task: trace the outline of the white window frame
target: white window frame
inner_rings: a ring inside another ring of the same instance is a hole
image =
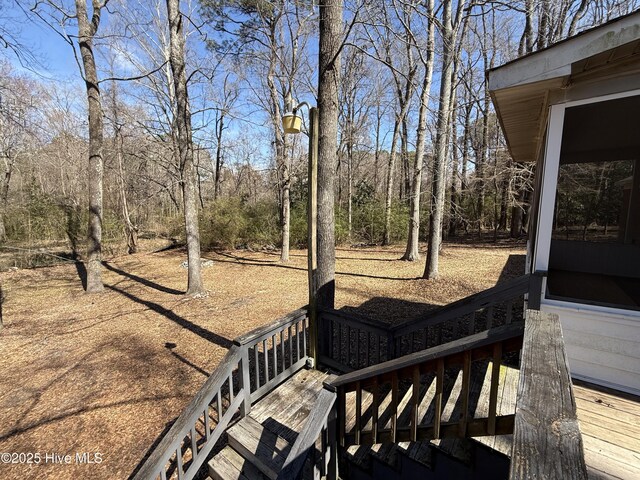
[[[553,217],[556,199],[558,175],[564,123],[565,112],[567,108],[583,105],[597,103],[634,96],[640,96],[640,89],[550,105],[547,133],[547,139],[545,147],[544,170],[542,179],[539,211],[534,256],[534,272],[547,272],[549,266],[550,248],[553,225]],[[640,312],[621,308],[607,307],[563,301],[555,299],[546,299],[546,277],[543,278],[541,302],[550,305],[565,306],[569,308],[580,305],[580,309],[601,311],[620,314],[623,310],[627,316],[640,316]]]

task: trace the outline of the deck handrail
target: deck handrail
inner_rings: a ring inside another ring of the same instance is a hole
[[[249,343],[254,343],[264,338],[281,327],[288,325],[307,316],[308,306],[304,306],[267,325],[262,326],[255,329],[234,339],[234,343],[237,345],[245,345]]]
[[[429,361],[487,345],[523,335],[524,329],[523,324],[512,324],[498,327],[465,337],[461,339],[385,362],[338,376],[332,381],[327,384],[334,388],[359,381],[361,382],[371,378]]]
[[[226,411],[211,430],[210,425],[209,406],[213,399],[218,395],[218,416],[221,410],[221,388],[227,380],[233,393],[233,379],[229,380],[235,367],[242,363],[240,349],[234,345],[228,352],[216,370],[208,378],[200,389],[151,453],[135,476],[133,480],[149,480],[159,478],[167,478],[165,470],[175,454],[176,466],[168,467],[177,469],[179,478],[189,480],[193,478],[211,450],[228,425],[236,411],[240,408],[244,398],[243,387],[231,401]],[[199,451],[196,443],[196,425],[203,414],[206,431],[205,443]],[[189,434],[191,438],[192,460],[185,471],[183,463],[182,443]]]
[[[426,327],[435,323],[439,323],[462,316],[473,311],[486,307],[493,303],[511,298],[515,295],[521,295],[529,292],[530,279],[530,275],[526,274],[496,285],[493,287],[446,305],[417,318],[407,320],[399,324],[393,326],[392,329],[395,335],[403,335]]]
[[[336,417],[335,404],[337,396],[334,390],[324,388],[319,394],[307,418],[304,426],[298,435],[283,465],[282,469],[278,475],[277,480],[297,480],[302,478],[303,468],[308,457],[314,450],[318,438],[322,439],[322,447],[319,477],[336,478],[337,458],[337,452],[335,438],[335,423]],[[313,468],[316,468],[315,461],[313,461]]]
[[[341,447],[386,442],[413,441],[454,436],[461,437],[506,434],[513,432],[514,414],[497,414],[500,372],[503,354],[517,351],[521,348],[524,328],[522,323],[497,327],[442,345],[339,376],[327,385],[337,390],[338,399],[338,440]],[[488,412],[485,416],[476,417],[468,414],[472,380],[472,362],[492,359]],[[462,373],[462,384],[459,396],[461,402],[461,415],[458,421],[443,421],[443,388],[445,380],[445,368],[453,368]],[[421,394],[435,379],[434,414],[433,420],[424,425],[419,417]],[[346,413],[346,395],[355,391],[355,417]],[[399,425],[403,401],[410,410],[409,425]],[[381,391],[387,391],[385,385],[390,385],[388,396],[391,402],[381,409]],[[380,424],[382,416],[389,417]],[[391,427],[385,427],[387,420]],[[370,400],[365,401],[366,394]],[[349,427],[351,421],[356,422]]]
[[[177,472],[179,480],[190,480],[194,478],[204,461],[231,421],[239,419],[248,414],[252,404],[304,367],[308,356],[307,342],[308,326],[307,308],[303,307],[269,324],[238,337],[214,372],[210,375],[136,473],[133,480],[150,480],[170,478],[172,472]]]
[[[510,479],[517,480],[547,478],[587,479],[582,440],[577,417],[576,406],[559,319],[557,315],[528,309],[525,329],[517,397],[510,471]]]
[[[448,339],[455,340],[503,324],[518,323],[522,321],[524,312],[524,298],[539,277],[527,274],[499,284],[489,289],[472,295],[418,317],[393,326],[381,321],[352,313],[330,309],[320,310],[318,319],[320,332],[319,361],[339,371],[346,372],[363,368],[442,344]]]

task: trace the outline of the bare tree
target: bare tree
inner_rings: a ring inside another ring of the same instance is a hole
[[[92,0],[92,10],[91,17],[88,16],[86,0],[75,0],[78,28],[78,40],[82,61],[83,75],[87,92],[89,127],[89,234],[87,262],[87,276],[86,291],[90,293],[99,292],[104,289],[101,274],[103,200],[103,139],[104,133],[102,104],[95,59],[93,41],[100,24],[102,9],[106,7],[108,0]]]
[[[184,220],[187,246],[188,266],[188,278],[187,295],[198,295],[204,292],[201,272],[200,245],[196,183],[196,172],[194,164],[193,141],[185,59],[185,38],[183,22],[184,18],[180,11],[179,0],[167,0],[167,7],[170,37],[169,63],[171,67],[175,96],[176,105],[175,126],[178,150],[178,160],[184,205]]]
[[[423,277],[429,279],[438,278],[439,251],[442,239],[442,227],[444,216],[446,185],[447,148],[451,115],[452,77],[454,62],[458,61],[455,55],[459,32],[461,26],[464,19],[463,13],[466,5],[466,0],[458,0],[455,12],[453,12],[453,6],[454,0],[444,0],[442,6],[442,17],[439,23],[439,29],[442,40],[442,60],[439,101],[434,152],[433,184],[432,189],[432,211],[429,224],[429,240],[426,265]]]
[[[342,44],[342,0],[327,0],[320,5],[318,99],[319,123],[318,167],[317,256],[317,306],[333,308],[335,300],[335,226],[334,203],[334,181],[337,159],[338,117],[338,95],[340,79],[340,52]]]
[[[427,24],[426,30],[427,34],[425,48],[418,48],[419,58],[423,65],[423,74],[420,97],[416,145],[416,149],[411,186],[409,226],[409,232],[406,250],[402,260],[415,261],[420,258],[419,249],[420,201],[424,160],[426,149],[428,109],[434,64],[435,50],[435,25],[433,20],[434,0],[427,0],[424,4],[424,14]]]

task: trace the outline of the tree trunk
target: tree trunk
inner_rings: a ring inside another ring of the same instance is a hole
[[[173,79],[176,103],[176,115],[174,120],[177,136],[178,152],[184,208],[184,219],[187,245],[188,267],[188,280],[187,295],[197,295],[204,293],[201,271],[200,248],[196,184],[196,173],[194,164],[191,119],[187,86],[187,80],[185,60],[185,36],[183,28],[183,17],[179,10],[179,0],[167,0],[167,6],[170,35],[170,51],[169,58]]]
[[[0,242],[3,242],[7,240],[5,223],[4,221],[8,205],[9,186],[15,163],[15,156],[9,153],[10,149],[7,149],[7,151],[3,152],[5,159],[5,172],[1,187],[0,188]]]
[[[452,22],[452,9],[451,0],[445,0],[443,4],[442,25],[443,48],[439,104],[436,129],[436,138],[434,152],[433,191],[433,206],[429,224],[429,242],[427,252],[427,260],[423,277],[429,279],[438,279],[439,256],[442,237],[442,225],[444,216],[446,185],[447,144],[449,136],[449,129],[452,83],[452,74],[455,58],[456,29],[459,27],[460,15],[464,8],[465,1],[461,0],[458,6],[458,13],[456,22]]]
[[[121,130],[122,126],[120,125],[117,98],[117,86],[115,80],[112,84],[111,100],[114,129],[114,148],[117,158],[120,194],[121,198],[125,238],[127,245],[129,254],[137,253],[138,247],[137,229],[131,220],[126,193],[125,175],[123,162],[124,152],[124,141]]]
[[[216,131],[216,157],[215,164],[214,187],[214,200],[218,199],[220,192],[220,185],[221,177],[220,179],[222,164],[222,139],[224,124],[224,116],[221,111],[220,116],[217,120]]]
[[[76,0],[76,8],[79,38],[79,45],[83,64],[85,85],[87,90],[88,106],[89,146],[89,215],[88,238],[87,273],[86,289],[88,293],[100,292],[104,289],[101,272],[103,173],[103,115],[101,99],[93,50],[93,38],[99,26],[102,5],[97,0],[93,0],[93,9],[91,23],[88,18],[85,0]]]
[[[319,5],[320,24],[319,29],[319,67],[318,90],[319,130],[318,159],[317,244],[317,270],[316,274],[317,302],[318,307],[334,308],[335,298],[335,226],[334,203],[334,178],[336,167],[338,120],[338,88],[340,80],[340,48],[342,37],[342,0],[328,0]]]
[[[283,156],[284,160],[282,171],[282,205],[281,218],[282,222],[281,229],[281,236],[282,240],[281,251],[281,256],[280,260],[283,262],[289,262],[290,246],[290,198],[291,176],[286,152]]]
[[[389,245],[391,241],[390,233],[391,229],[392,200],[393,190],[394,171],[396,162],[397,152],[396,154],[398,140],[400,135],[400,122],[398,118],[396,118],[392,139],[391,148],[389,156],[386,187],[385,202],[385,222],[383,236],[382,245]]]
[[[429,21],[424,74],[422,84],[417,132],[415,160],[411,185],[409,228],[407,246],[402,259],[409,261],[416,261],[420,258],[419,247],[420,203],[422,176],[426,146],[429,94],[430,94],[434,62],[434,54],[435,30],[434,21]],[[433,0],[426,1],[427,15],[431,15],[433,11]]]

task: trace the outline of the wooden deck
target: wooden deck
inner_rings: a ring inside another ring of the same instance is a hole
[[[574,386],[574,390],[589,477],[593,479],[640,479],[640,398],[604,389],[580,382]],[[275,467],[272,474],[260,478],[275,478],[289,448],[295,441],[328,375],[315,370],[303,369],[256,404],[249,414],[249,424],[262,427],[282,443],[280,454],[273,457]],[[413,460],[428,465],[432,463],[433,449],[427,448],[428,442],[399,442],[398,445],[378,444],[371,446],[353,446],[348,449],[348,456],[357,464],[363,465],[370,461],[369,455],[389,464],[396,462],[395,457],[399,454],[406,455]],[[497,411],[506,413],[514,409],[518,377],[518,370],[502,366],[500,378],[501,403]],[[468,453],[468,442],[461,439],[448,439],[431,442],[446,453],[464,462]],[[478,437],[474,440],[509,456],[511,450],[512,434],[489,437]],[[488,372],[484,381],[476,382],[472,391],[478,400],[474,407],[479,413],[486,409],[490,379]],[[447,418],[459,411],[455,394],[460,388],[461,378],[456,378],[450,386],[449,400],[442,414]],[[218,475],[213,478],[251,478],[251,466],[238,457],[237,473],[233,475]],[[349,394],[347,408],[352,422],[355,415],[354,397]],[[425,405],[429,402],[430,395],[426,394]]]
[[[606,389],[582,382],[575,382],[574,387],[574,394],[576,401],[578,418],[583,439],[585,458],[590,479],[640,479],[640,398]]]

